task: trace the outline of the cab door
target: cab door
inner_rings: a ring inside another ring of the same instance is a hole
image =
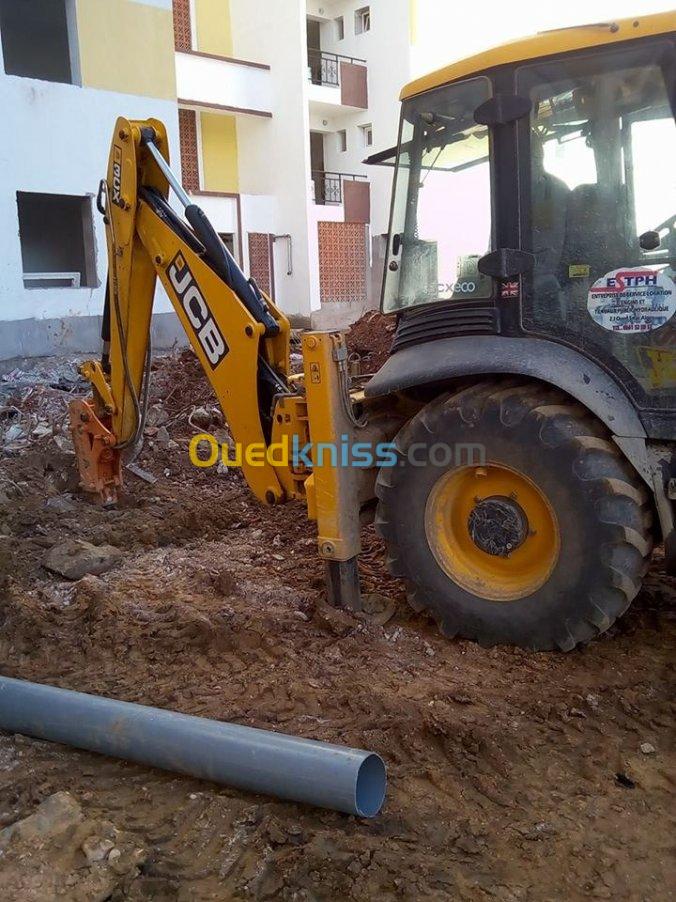
[[[676,387],[676,125],[674,121],[674,42],[666,39],[635,42],[624,49],[581,54],[525,65],[517,71],[517,91],[533,103],[528,122],[522,125],[520,140],[522,219],[521,247],[535,255],[534,268],[524,282],[522,325],[526,331],[555,338],[579,349],[614,373],[642,410],[648,431],[655,436],[672,437]]]

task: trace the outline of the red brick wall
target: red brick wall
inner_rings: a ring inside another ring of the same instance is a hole
[[[249,233],[248,236],[250,276],[254,278],[260,289],[271,297],[273,277],[272,273],[271,246],[270,235],[266,233]]]
[[[181,51],[188,51],[192,49],[191,27],[190,14],[190,0],[173,0],[173,13],[174,29],[175,49]]]
[[[193,110],[179,109],[179,130],[182,176],[182,184],[187,191],[196,191],[200,190],[197,138],[196,114]]]
[[[367,230],[365,224],[349,222],[318,222],[320,281],[320,294],[322,303],[331,302],[354,301],[365,303],[367,299],[367,271],[368,267],[367,244]]]

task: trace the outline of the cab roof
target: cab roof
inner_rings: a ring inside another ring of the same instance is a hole
[[[608,45],[641,37],[663,34],[676,31],[676,10],[651,15],[559,29],[512,41],[451,64],[413,81],[404,87],[400,96],[402,100],[441,86],[458,79],[478,74],[493,67],[604,45]]]

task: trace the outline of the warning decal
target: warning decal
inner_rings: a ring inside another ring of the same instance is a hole
[[[601,327],[611,332],[632,333],[646,332],[657,329],[666,324],[676,312],[676,286],[669,276],[655,269],[641,268],[612,270],[591,286],[588,297],[588,310],[593,320]]]

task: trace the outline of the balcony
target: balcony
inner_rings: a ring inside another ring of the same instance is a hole
[[[272,117],[272,91],[270,67],[264,64],[222,57],[195,51],[186,52],[180,51],[175,54],[178,102],[180,106],[226,113],[266,117]]]
[[[314,203],[319,206],[344,206],[344,221],[349,222],[370,222],[370,187],[367,176],[359,174],[329,172],[321,170],[313,170],[312,175]]]
[[[367,78],[368,72],[365,60],[326,52],[318,49],[308,49],[308,78],[311,84],[309,95],[309,99],[316,112],[327,113],[335,113],[338,107],[356,111],[366,109],[368,105],[368,89]]]

